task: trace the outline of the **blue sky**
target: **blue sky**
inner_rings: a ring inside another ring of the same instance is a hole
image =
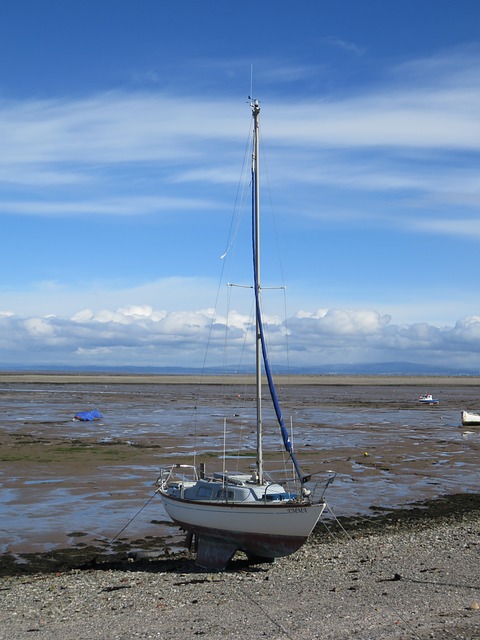
[[[374,0],[300,1],[265,0],[260,2],[85,0],[5,0],[0,11],[0,212],[2,239],[0,258],[0,366],[77,365],[200,366],[203,360],[215,300],[251,122],[248,100],[253,68],[253,93],[261,102],[265,198],[274,216],[287,291],[290,362],[301,367],[338,363],[406,361],[478,369],[480,346],[480,284],[477,279],[480,240],[480,4],[473,0]],[[242,300],[233,309],[238,345],[249,326],[248,305]],[[284,332],[279,296],[268,319],[274,348]],[[218,310],[214,343],[225,318]],[[276,284],[273,273],[265,266],[267,284]]]

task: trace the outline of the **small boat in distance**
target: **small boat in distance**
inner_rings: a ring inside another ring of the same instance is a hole
[[[469,412],[464,409],[461,413],[461,421],[463,426],[480,426],[480,414]]]
[[[418,401],[422,404],[434,405],[439,404],[439,400],[434,398],[433,398],[432,394],[425,394],[421,396],[420,397]]]
[[[174,464],[162,469],[157,484],[167,514],[187,535],[186,545],[196,551],[196,565],[209,570],[224,570],[237,551],[244,552],[251,563],[271,562],[276,558],[292,554],[304,544],[313,530],[326,506],[324,498],[325,489],[334,477],[330,477],[321,487],[319,482],[310,489],[306,487],[311,477],[302,472],[295,456],[276,393],[267,355],[267,347],[261,307],[260,264],[259,157],[259,121],[260,107],[257,101],[251,101],[253,125],[252,165],[251,170],[252,205],[251,245],[253,256],[252,290],[254,305],[255,344],[256,460],[254,469],[232,472],[223,468],[207,475],[204,464]],[[266,377],[280,438],[292,464],[291,475],[295,475],[296,482],[292,486],[272,480],[264,467],[262,443],[263,437],[262,398],[262,371]]]

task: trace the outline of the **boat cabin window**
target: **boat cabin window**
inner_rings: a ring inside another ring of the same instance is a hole
[[[229,500],[233,500],[234,498],[234,492],[230,490],[221,489],[217,491],[216,498],[219,499],[225,500],[225,499]]]
[[[198,489],[197,493],[197,497],[202,498],[211,498],[212,496],[212,490],[210,487],[200,486]]]

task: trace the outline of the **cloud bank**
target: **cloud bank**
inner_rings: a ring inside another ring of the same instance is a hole
[[[49,316],[22,318],[11,313],[0,313],[0,348],[4,367],[14,362],[19,366],[34,366],[63,365],[71,367],[97,366],[184,367],[221,366],[225,361],[225,343],[228,338],[228,361],[230,366],[248,365],[252,345],[248,346],[253,328],[251,317],[235,311],[229,313],[228,328],[226,318],[216,315],[212,309],[167,312],[147,306],[132,306],[110,311],[106,309],[96,312],[85,308],[70,317]],[[424,323],[393,325],[390,317],[370,310],[321,309],[313,312],[300,311],[283,323],[277,316],[266,317],[265,322],[273,364],[285,365],[285,341],[287,336],[289,359],[298,367],[312,368],[332,364],[364,364],[384,362],[411,362],[435,367],[473,369],[479,365],[476,355],[480,341],[480,316],[465,317],[454,325],[440,328]]]

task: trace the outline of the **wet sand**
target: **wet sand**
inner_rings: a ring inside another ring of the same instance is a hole
[[[67,373],[47,372],[43,373],[33,372],[5,372],[0,372],[0,383],[25,383],[72,384],[186,384],[218,384],[220,380],[222,384],[253,384],[253,375],[242,375],[238,376],[186,374],[155,374]],[[372,375],[310,375],[296,374],[294,375],[276,375],[275,380],[282,385],[338,385],[361,386],[365,385],[380,386],[417,386],[425,388],[448,386],[469,386],[480,387],[480,376],[416,376]]]
[[[220,436],[224,412],[230,412],[233,428],[249,446],[253,434],[240,423],[252,413],[251,377],[246,377],[244,386],[217,377],[76,375],[0,373],[0,483],[2,488],[0,538],[4,566],[66,552],[82,561],[95,555],[132,553],[146,549],[163,554],[177,551],[182,537],[167,519],[154,485],[160,466],[176,460],[176,452],[192,453],[191,437],[197,428],[197,450],[211,465],[223,455]],[[285,415],[294,414],[295,445],[304,470],[317,473],[316,480],[322,485],[332,471],[337,476],[326,497],[335,516],[348,517],[375,515],[422,500],[432,500],[442,495],[476,493],[479,485],[480,430],[460,429],[460,409],[480,407],[479,378],[422,378],[302,376],[276,380],[286,398]],[[91,423],[72,421],[76,411],[99,407],[105,418]],[[426,390],[441,398],[439,407],[421,407],[416,400]],[[190,418],[195,407],[195,427]]]

